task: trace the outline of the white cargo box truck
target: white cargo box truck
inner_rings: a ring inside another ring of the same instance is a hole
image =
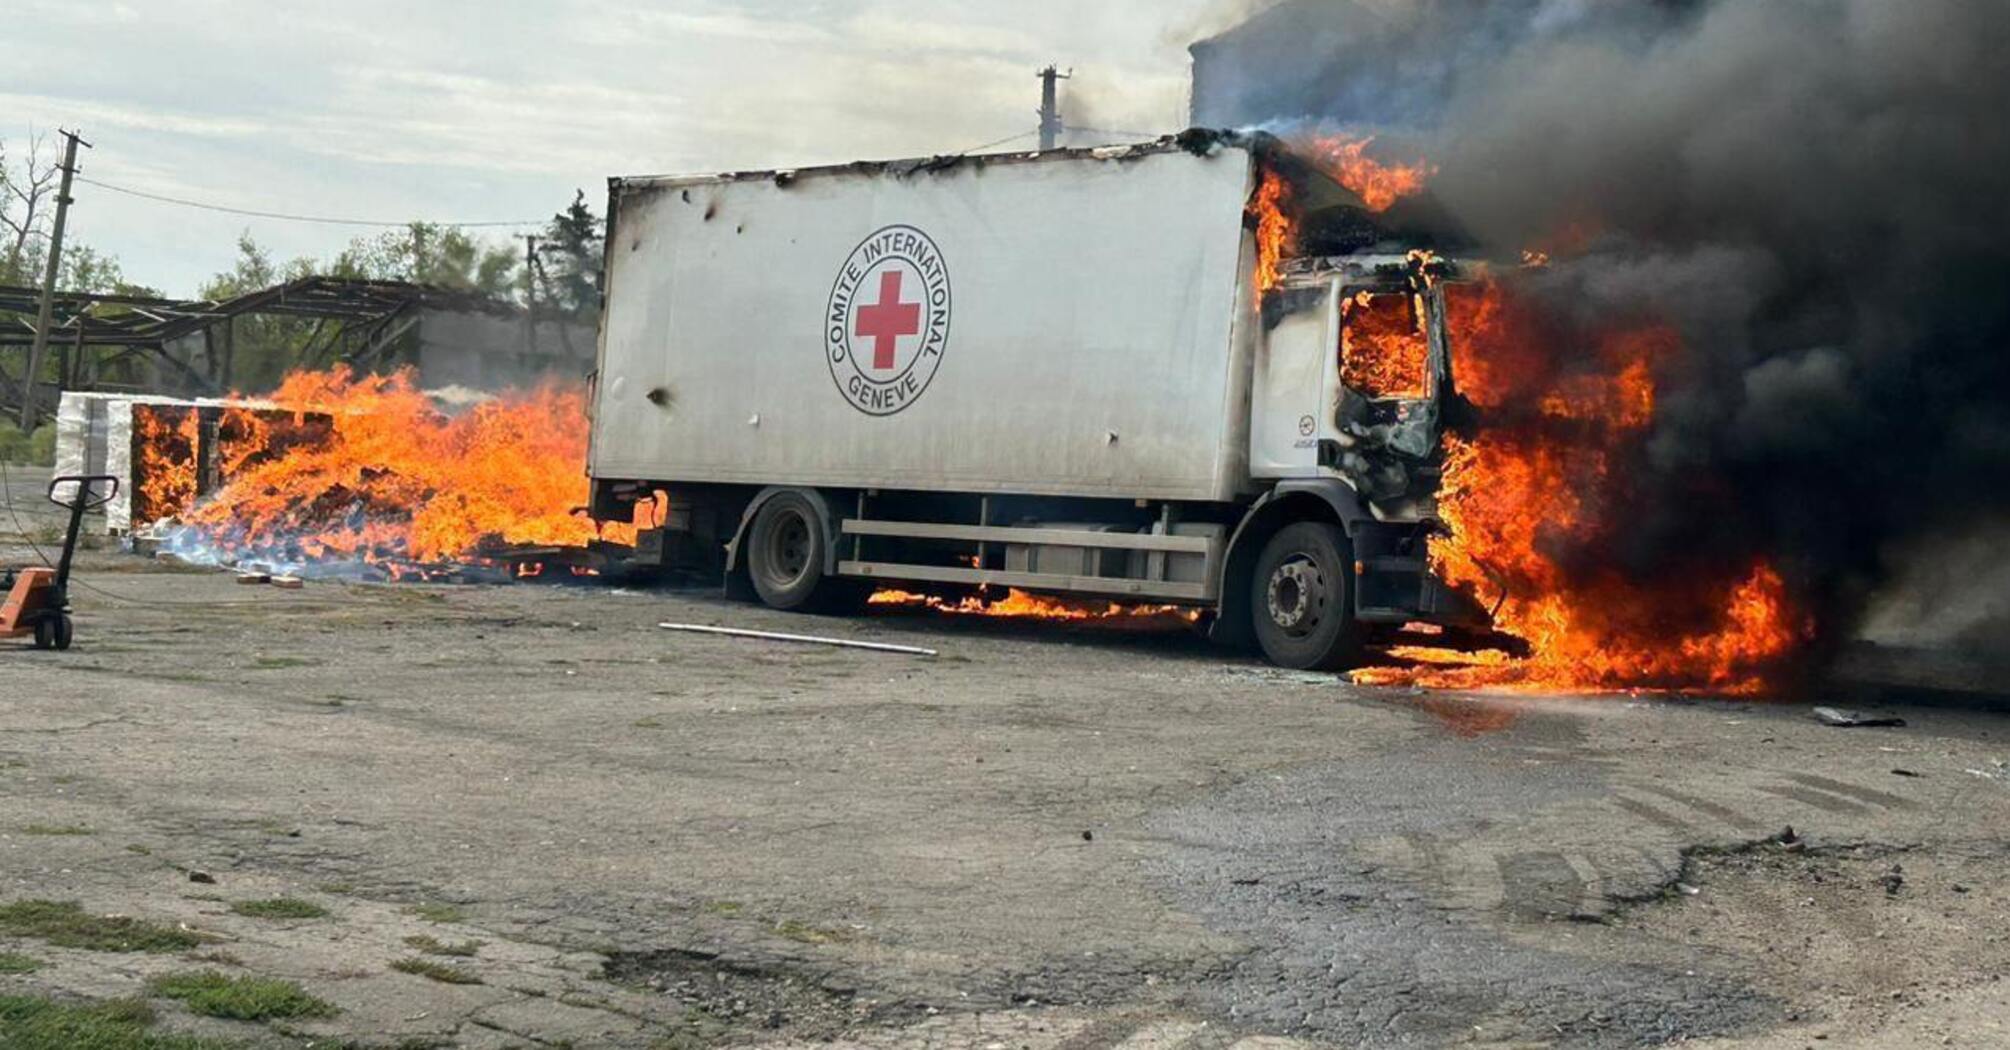
[[[1294,260],[1274,287],[1259,289],[1250,199],[1264,177],[1288,179],[1308,225],[1368,229],[1359,200],[1265,137],[1192,132],[1147,145],[690,177],[613,179],[590,463],[595,516],[629,521],[639,503],[655,502],[660,528],[645,533],[642,551],[665,562],[711,555],[730,583],[781,609],[824,607],[873,585],[1010,588],[1202,607],[1220,639],[1259,642],[1273,661],[1302,668],[1342,665],[1376,624],[1471,622],[1473,610],[1428,578],[1424,546],[1433,523],[1438,407],[1450,388],[1438,262],[1381,246],[1352,255]],[[1342,383],[1354,344],[1415,357],[1405,389],[1361,390]],[[1374,322],[1380,340],[1349,339],[1349,326]]]

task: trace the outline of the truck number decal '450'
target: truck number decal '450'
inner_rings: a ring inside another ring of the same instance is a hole
[[[874,232],[858,244],[839,269],[824,316],[825,359],[838,390],[854,408],[871,415],[886,416],[899,412],[921,396],[938,370],[948,342],[952,307],[950,277],[941,251],[928,235],[912,225],[890,225]]]

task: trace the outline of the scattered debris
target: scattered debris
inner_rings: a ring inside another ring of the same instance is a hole
[[[272,583],[273,578],[270,574],[259,572],[240,572],[236,578],[236,582],[242,585],[259,585]]]
[[[826,637],[669,622],[662,622],[659,627],[667,630],[721,635],[735,637],[823,645],[931,657],[939,655],[936,649]]]
[[[215,884],[217,881],[215,877],[209,873],[197,870],[191,870],[187,872],[190,883],[207,884]]]
[[[1924,775],[1912,770],[1901,768],[1895,768],[1891,770],[1892,775],[1911,778],[1920,778]]]
[[[1894,864],[1889,871],[1879,880],[1888,896],[1895,896],[1900,892],[1905,883],[1902,866],[1898,864]]]
[[[1903,718],[1867,715],[1860,712],[1844,710],[1825,706],[1819,706],[1812,709],[1813,715],[1824,724],[1833,727],[1904,727],[1907,723]]]
[[[1779,834],[1774,837],[1773,841],[1789,852],[1802,852],[1806,847],[1805,840],[1798,836],[1792,826],[1788,824]]]
[[[297,590],[304,588],[304,582],[302,578],[295,576],[273,576],[269,583],[276,588]]]

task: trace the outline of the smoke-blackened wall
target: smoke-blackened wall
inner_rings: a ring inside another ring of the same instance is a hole
[[[1406,123],[1427,146],[1438,200],[1491,251],[1507,257],[1526,247],[1552,248],[1558,263],[1531,285],[1545,303],[1594,327],[1600,318],[1656,316],[1680,331],[1685,351],[1663,369],[1655,432],[1630,460],[1623,544],[1609,554],[1641,573],[1697,552],[1778,560],[1833,637],[1846,633],[1870,592],[1887,582],[1895,550],[1917,559],[1921,540],[2010,510],[2010,118],[2010,21],[2000,3],[1966,0],[1720,0],[1688,4],[1579,0],[1372,4],[1287,3],[1259,17],[1268,39],[1325,40],[1326,53],[1292,84],[1242,88],[1277,73],[1256,63],[1230,67],[1213,43],[1196,46],[1196,112],[1232,96],[1244,123],[1320,116],[1350,123]]]

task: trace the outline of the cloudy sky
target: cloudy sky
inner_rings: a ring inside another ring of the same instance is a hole
[[[1189,40],[1232,21],[1233,0],[470,0],[287,2],[280,0],[10,0],[0,80],[0,138],[17,154],[30,132],[79,126],[96,148],[84,155],[84,175],[122,187],[258,210],[368,219],[455,221],[540,219],[563,206],[576,186],[600,197],[607,175],[782,166],[957,151],[1035,127],[1036,70],[1050,61],[1076,70],[1066,100],[1071,122],[1123,131],[1168,131],[1183,124]],[[72,235],[120,258],[128,278],[182,295],[230,263],[235,237],[246,229],[281,255],[327,256],[364,230],[230,216],[157,203],[80,185]]]

